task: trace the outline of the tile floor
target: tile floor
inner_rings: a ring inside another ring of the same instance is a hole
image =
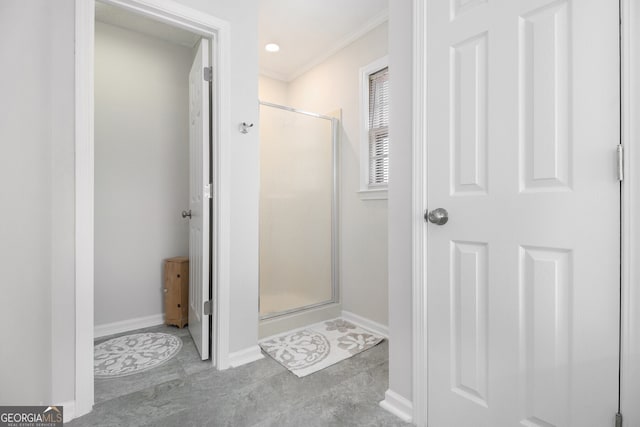
[[[201,362],[187,330],[162,326],[143,330],[171,333],[183,339],[183,347],[178,355],[160,367],[138,374],[111,379],[95,380],[95,404],[93,412],[65,425],[71,426],[177,426],[280,427],[405,426],[409,425],[377,406],[388,386],[388,345],[386,341],[371,349],[321,371],[303,378],[297,378],[268,356],[254,363],[223,371],[212,369],[208,363]],[[100,342],[113,337],[106,337],[95,342]]]

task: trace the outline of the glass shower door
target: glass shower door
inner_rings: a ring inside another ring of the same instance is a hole
[[[292,109],[271,104],[260,104],[260,183],[259,245],[260,267],[260,318],[267,318],[331,302],[335,300],[334,247],[335,180],[334,133],[335,119],[323,116],[298,112]]]

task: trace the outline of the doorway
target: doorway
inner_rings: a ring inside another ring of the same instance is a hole
[[[470,2],[451,8],[431,3],[419,11],[427,41],[418,56],[427,59],[426,77],[419,107],[429,119],[425,125],[417,111],[418,133],[416,163],[419,177],[416,209],[425,209],[425,222],[416,223],[416,317],[416,386],[414,395],[417,425],[497,425],[609,425],[619,409],[620,229],[620,184],[616,172],[616,148],[620,141],[619,4],[581,4],[564,1],[531,1],[527,2]],[[596,221],[597,214],[604,214],[608,221]]]
[[[208,68],[209,42],[198,35],[139,16],[117,7],[97,2],[96,7],[95,44],[95,311],[96,333],[96,401],[114,398],[113,392],[128,393],[157,376],[160,370],[145,371],[161,366],[164,371],[185,371],[179,367],[196,355],[199,361],[210,358],[210,316],[202,312],[203,303],[210,299],[210,198],[203,192],[210,183],[210,88],[203,71]],[[146,329],[166,322],[170,326]],[[178,260],[184,267],[173,267]],[[177,329],[186,327],[187,334]]]
[[[94,156],[93,114],[94,110],[93,77],[95,1],[77,1],[76,6],[76,231],[76,348],[75,415],[80,416],[90,411],[94,401],[93,361],[94,275],[94,219]],[[228,109],[219,108],[228,102],[228,91],[223,88],[229,77],[226,61],[229,43],[226,37],[229,31],[227,23],[204,13],[175,4],[167,4],[155,1],[121,0],[116,1],[106,0],[102,3],[111,4],[130,12],[192,32],[211,41],[207,49],[212,65],[211,73],[213,80],[209,103],[211,123],[217,123],[228,120]],[[228,257],[218,255],[217,248],[220,240],[227,238],[228,231],[219,232],[220,228],[218,213],[228,207],[228,195],[224,194],[213,203],[211,218],[209,222],[213,234],[207,258],[214,267],[203,282],[203,287],[212,283],[213,299],[215,303],[211,304],[211,312],[217,319],[213,323],[214,328],[211,332],[211,362],[221,370],[227,367],[226,353],[228,346],[228,338],[225,332],[228,324],[228,309],[218,310],[219,306],[227,307],[226,300],[229,294],[218,288],[218,276],[228,274]],[[209,126],[211,138],[206,141],[213,145],[210,155],[200,157],[215,160],[211,165],[214,181],[210,191],[215,194],[220,187],[227,184],[227,176],[224,170],[220,171],[220,164],[228,160],[228,153],[220,142],[226,141],[226,132],[214,126]],[[203,314],[206,307],[202,304]]]

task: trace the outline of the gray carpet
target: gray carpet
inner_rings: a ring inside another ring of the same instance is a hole
[[[388,345],[386,341],[373,348],[307,377],[297,378],[269,357],[245,366],[224,371],[211,370],[207,362],[201,362],[187,331],[163,326],[143,331],[172,333],[183,340],[183,349],[166,364],[145,372],[124,377],[96,380],[96,404],[92,413],[72,421],[66,426],[198,426],[259,427],[274,426],[282,427],[319,426],[409,426],[377,405],[388,387]]]

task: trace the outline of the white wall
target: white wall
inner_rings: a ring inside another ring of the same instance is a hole
[[[288,99],[288,91],[289,87],[288,83],[261,75],[259,77],[259,95],[260,101],[264,101],[282,105],[287,105]]]
[[[155,315],[163,314],[163,260],[175,256],[187,256],[189,240],[188,222],[179,215],[189,205],[189,158],[188,79],[193,49],[96,21],[95,43],[95,326]]]
[[[28,3],[18,0],[8,0],[0,3],[0,56],[10,59],[11,66],[3,68],[3,77],[0,81],[0,139],[3,150],[0,162],[0,265],[5,273],[2,289],[4,305],[0,315],[1,332],[5,345],[0,346],[0,404],[39,404],[55,400],[58,392],[62,395],[73,393],[73,384],[58,384],[60,380],[73,372],[73,357],[69,358],[67,348],[74,343],[73,311],[68,309],[66,295],[73,294],[73,203],[73,117],[73,27],[65,19],[73,16],[73,0],[61,0],[54,5],[49,1],[37,0]],[[72,144],[57,144],[68,140]],[[51,308],[64,307],[61,311]]]
[[[390,66],[390,163],[389,204],[389,330],[390,339],[389,360],[389,389],[410,401],[412,397],[412,207],[412,51],[413,24],[412,0],[390,0],[389,56]]]
[[[50,70],[52,97],[52,170],[51,185],[52,207],[52,236],[51,249],[52,287],[51,298],[52,316],[51,320],[52,354],[51,362],[52,378],[52,393],[50,402],[57,403],[72,401],[74,393],[74,384],[68,380],[75,377],[74,357],[69,355],[70,349],[75,349],[75,313],[73,309],[75,292],[75,209],[74,205],[75,191],[75,155],[74,138],[75,122],[74,99],[74,40],[75,34],[73,25],[68,24],[68,17],[74,15],[74,0],[56,1],[50,15],[54,28],[51,35],[51,55],[54,60]]]
[[[54,31],[51,15],[53,7],[45,0],[28,2],[10,0],[0,3],[0,53],[4,63],[0,85],[0,139],[2,146],[0,161],[0,263],[3,273],[1,289],[3,302],[0,317],[2,344],[0,348],[0,405],[17,404],[36,404],[47,401],[51,393],[51,338],[52,228],[52,165],[53,89],[48,79],[43,77],[43,70],[50,71],[53,64],[51,37]],[[40,53],[32,56],[31,51]]]
[[[360,188],[360,101],[359,68],[387,55],[388,37],[387,23],[384,23],[288,84],[286,105],[301,109],[325,114],[341,108],[342,112],[340,143],[340,267],[341,301],[343,309],[385,325],[388,323],[387,216],[387,200],[361,200],[357,192]],[[261,77],[261,99],[267,102],[269,93],[279,94],[278,88],[272,79]]]

